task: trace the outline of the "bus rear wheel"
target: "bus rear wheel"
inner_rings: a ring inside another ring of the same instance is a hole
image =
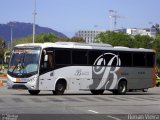
[[[38,95],[40,92],[40,90],[28,90],[28,92],[32,95]]]
[[[91,93],[94,95],[102,95],[104,91],[105,90],[91,90]]]
[[[118,89],[116,90],[111,91],[114,93],[112,94],[118,95],[116,94],[122,95],[126,94],[127,90],[127,82],[125,80],[121,80],[123,81],[120,81],[118,85]]]
[[[52,94],[59,95],[63,95],[66,88],[66,82],[64,81],[58,81],[56,85],[55,90],[51,91],[54,93]]]

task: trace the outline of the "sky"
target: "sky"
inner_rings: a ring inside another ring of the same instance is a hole
[[[37,11],[36,20],[36,24],[45,27],[51,28],[55,30],[63,33],[69,37],[73,37],[78,30],[106,30],[113,29],[113,19],[108,18],[110,15],[109,10],[117,11],[117,15],[124,17],[117,19],[117,29],[124,28],[145,28],[157,23],[160,24],[160,13],[159,15],[160,7],[160,0],[36,0],[36,13]],[[31,23],[33,22],[34,0],[0,0],[0,24],[5,24],[12,21]]]

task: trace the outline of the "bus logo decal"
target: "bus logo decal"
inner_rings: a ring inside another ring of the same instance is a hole
[[[111,53],[105,53],[101,55],[95,60],[95,61],[92,68],[92,74],[93,84],[90,85],[90,89],[96,88],[97,89],[114,89],[117,83],[118,78],[116,72],[117,71],[121,68],[116,66],[120,65],[119,66],[121,65],[121,62],[118,56],[118,55]],[[111,67],[113,64],[114,62],[115,67]],[[111,80],[107,78],[112,78]]]

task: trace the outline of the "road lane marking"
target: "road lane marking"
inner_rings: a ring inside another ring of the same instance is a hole
[[[107,117],[111,118],[115,120],[122,120],[120,119],[119,118],[108,115]]]
[[[88,111],[93,113],[98,114],[99,112],[91,110],[88,110]]]

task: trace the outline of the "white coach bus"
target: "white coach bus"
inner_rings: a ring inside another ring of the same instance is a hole
[[[12,52],[7,75],[8,79],[7,86],[11,89],[27,89],[31,95],[37,95],[41,91],[53,91],[53,94],[58,95],[63,94],[65,90],[80,90],[91,91],[92,94],[102,94],[106,90],[112,91],[114,95],[115,94],[124,94],[130,90],[141,90],[150,88],[155,86],[155,51],[153,50],[141,48],[132,48],[117,46],[118,47],[113,47],[107,44],[88,44],[69,42],[56,42],[58,43],[28,44],[24,44],[15,46]]]

